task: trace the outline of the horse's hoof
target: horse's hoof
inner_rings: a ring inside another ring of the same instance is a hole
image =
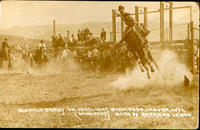
[[[154,72],[155,71],[153,67],[151,67],[151,72]]]

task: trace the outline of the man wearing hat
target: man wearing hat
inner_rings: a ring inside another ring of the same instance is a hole
[[[48,61],[47,57],[46,52],[47,49],[43,39],[40,41],[39,47],[38,45],[38,49],[39,49],[42,56],[42,61],[43,59],[45,63],[46,62]]]
[[[106,32],[103,27],[101,33],[100,37],[103,43],[105,43],[106,39]]]
[[[118,8],[119,11],[121,16],[124,20],[124,21],[127,26],[125,30],[125,34],[128,33],[128,30],[129,32],[131,28],[134,27],[136,28],[137,32],[135,32],[140,38],[141,36],[141,41],[142,39],[142,34],[145,34],[146,31],[145,30],[140,24],[138,24],[136,20],[130,17],[130,13],[126,13],[124,8],[121,4]]]
[[[2,49],[5,49],[6,47],[9,48],[7,40],[8,42],[8,40],[9,39],[5,38],[2,44]]]
[[[39,44],[38,47],[38,49],[43,53],[41,54],[45,55],[46,47],[45,43],[44,43],[43,39],[42,39]]]
[[[40,49],[46,50],[46,46],[43,39],[42,39],[39,44],[38,47]]]
[[[146,39],[147,41],[146,37],[149,33],[147,29],[143,28],[136,20],[130,17],[130,14],[125,12],[124,7],[120,5],[118,8],[119,12],[120,12],[120,16],[124,19],[124,21],[127,26],[124,32],[124,35],[120,42],[121,44],[124,40],[130,43],[131,40],[135,41],[134,40],[133,38],[135,38],[138,40],[135,43],[134,47],[129,44],[130,48],[132,48],[134,53],[137,53],[138,56],[141,61],[147,72],[148,78],[150,78],[149,72],[148,71],[148,67],[147,67],[148,65],[153,73],[154,71],[154,69],[149,59],[145,54],[146,52],[145,47]],[[137,35],[136,37],[134,36],[127,35],[127,34],[132,31],[133,33],[133,35]]]
[[[8,43],[8,39],[6,37],[2,43],[2,50],[1,54],[2,52],[2,57],[6,58],[7,59],[8,54],[7,56],[9,47]]]

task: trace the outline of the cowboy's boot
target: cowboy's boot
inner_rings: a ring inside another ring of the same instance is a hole
[[[154,66],[150,66],[151,72],[154,72],[155,71],[153,67]]]

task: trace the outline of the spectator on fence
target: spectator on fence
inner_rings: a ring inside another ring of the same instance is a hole
[[[106,40],[106,32],[103,27],[100,35],[100,37],[102,42],[104,43]]]

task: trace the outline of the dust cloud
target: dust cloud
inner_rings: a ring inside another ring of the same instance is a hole
[[[131,70],[126,70],[126,73],[118,77],[117,79],[110,83],[110,86],[120,90],[124,90],[132,88],[142,88],[146,86],[155,86],[166,87],[173,86],[182,85],[184,81],[184,75],[185,75],[190,79],[192,79],[192,75],[188,68],[183,64],[180,63],[176,54],[175,53],[175,52],[168,50],[163,50],[158,57],[160,58],[156,59],[157,62],[159,67],[159,71],[157,70],[154,71],[156,72],[151,73],[151,79],[148,79],[146,73],[147,72],[141,72],[140,68],[137,66]]]
[[[69,57],[70,58],[55,60],[57,59],[49,59],[49,61],[48,63],[41,66],[39,66],[36,64],[33,65],[33,67],[31,67],[30,62],[28,62],[23,59],[19,56],[15,56],[13,59],[13,61],[12,70],[8,73],[13,74],[21,74],[42,75],[57,74],[61,74],[67,72],[79,72],[81,71],[81,67],[80,66],[73,58]],[[5,61],[4,66],[6,66],[2,69],[1,69],[0,73],[4,74],[8,74],[7,64]]]

